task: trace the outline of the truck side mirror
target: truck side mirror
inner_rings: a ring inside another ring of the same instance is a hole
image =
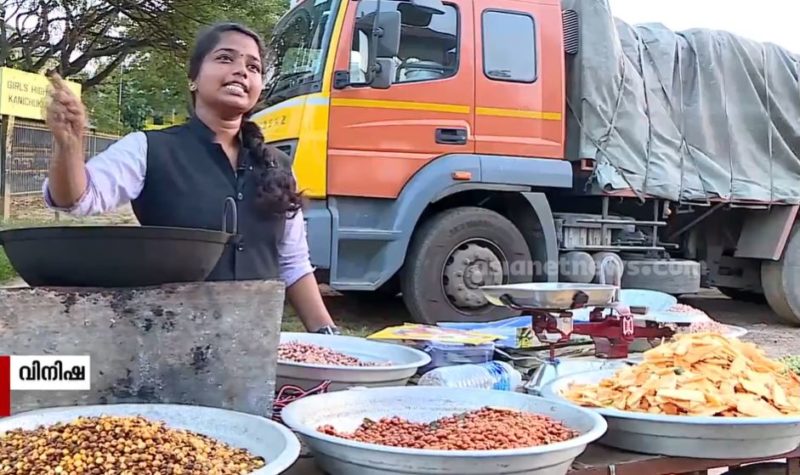
[[[393,69],[394,65],[392,59],[384,58],[380,58],[375,60],[375,68],[372,75],[372,79],[369,84],[372,89],[387,89],[391,86],[393,78]]]
[[[384,11],[378,13],[373,30],[373,35],[377,37],[377,46],[375,49],[375,54],[376,58],[393,58],[397,55],[399,51],[401,28],[401,13],[398,11]]]
[[[376,16],[372,31],[371,46],[369,50],[369,57],[370,71],[368,79],[369,86],[376,89],[386,89],[391,86],[393,73],[394,59],[399,53],[401,26],[401,13],[397,11],[379,11]]]

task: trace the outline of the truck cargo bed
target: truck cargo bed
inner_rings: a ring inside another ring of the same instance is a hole
[[[567,156],[570,160],[589,159],[596,161],[595,181],[606,191],[631,190],[635,193],[678,201],[713,201],[800,203],[800,56],[773,44],[755,42],[726,32],[696,29],[675,33],[659,23],[633,26],[614,18],[607,0],[564,0],[563,7],[579,13],[580,50],[567,58],[568,77]]]

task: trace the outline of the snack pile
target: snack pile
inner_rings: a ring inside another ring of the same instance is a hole
[[[417,449],[440,450],[491,450],[521,448],[545,445],[568,440],[581,435],[560,422],[546,416],[509,409],[485,407],[480,409],[439,419],[430,423],[414,423],[399,417],[387,417],[377,421],[367,419],[352,433],[341,433],[328,424],[317,428],[322,433],[350,440],[381,445]]]
[[[206,436],[188,431],[168,428],[163,422],[149,420],[142,417],[81,417],[69,423],[60,423],[31,430],[11,430],[0,436],[0,474],[34,475],[55,474],[149,475],[164,474],[203,475],[211,474],[226,475],[238,475],[250,473],[265,466],[267,461],[242,449],[235,448]]]
[[[364,361],[360,359],[334,350],[317,345],[298,342],[287,342],[279,345],[278,350],[278,359],[281,361],[290,361],[299,363],[316,364],[335,366],[363,367],[388,366],[389,363],[383,362]]]
[[[695,322],[687,327],[674,325],[670,325],[676,333],[680,334],[705,333],[718,333],[725,334],[728,330],[726,326],[714,320],[703,311],[694,307],[687,305],[678,303],[668,309],[669,312],[693,314],[700,317],[700,321]]]
[[[567,399],[582,406],[665,415],[738,417],[779,417],[787,415],[800,415],[800,377],[780,362],[767,358],[762,350],[752,344],[713,333],[679,335],[672,341],[645,352],[643,363],[624,368],[597,384],[572,384],[563,393]]]
[[[780,359],[779,361],[785,364],[787,368],[797,374],[800,374],[800,355],[789,355]]]

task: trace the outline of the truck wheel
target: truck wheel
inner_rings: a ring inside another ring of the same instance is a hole
[[[800,225],[795,225],[784,250],[782,258],[778,261],[763,261],[761,267],[761,275],[762,285],[766,299],[773,311],[783,320],[796,325],[800,323],[800,279]]]
[[[401,278],[401,288],[405,304],[414,320],[421,323],[434,324],[440,321],[491,321],[519,314],[511,310],[489,304],[480,290],[481,286],[533,281],[533,269],[530,251],[524,237],[513,223],[497,212],[477,207],[462,207],[444,211],[426,221],[415,234],[410,245]]]

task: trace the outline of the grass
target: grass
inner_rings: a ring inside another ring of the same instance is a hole
[[[0,246],[0,284],[7,282],[16,277],[16,273],[2,249]]]
[[[343,334],[363,337],[367,336],[389,326],[401,325],[410,319],[401,300],[396,298],[388,299],[378,302],[372,301],[364,302],[354,297],[347,297],[334,294],[323,287],[324,300],[333,319]],[[306,331],[291,306],[287,304],[285,308],[282,324],[282,331],[299,332]]]

